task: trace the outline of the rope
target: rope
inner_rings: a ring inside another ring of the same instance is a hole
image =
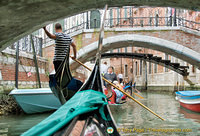
[[[19,61],[21,65],[21,66],[27,75],[27,73],[28,73],[25,69],[23,65],[22,60],[19,59]],[[29,62],[30,67],[31,66],[31,69],[29,71],[31,72],[33,66],[31,65],[30,64]],[[24,60],[23,58],[25,57],[22,56],[21,58]],[[33,64],[33,63],[32,62],[32,64]]]

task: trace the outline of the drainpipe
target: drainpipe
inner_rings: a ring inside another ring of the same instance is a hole
[[[144,61],[145,69],[145,90],[147,90],[147,85],[148,87],[147,80],[148,82],[147,78],[148,80],[147,75],[147,65],[146,61]]]
[[[15,74],[15,86],[18,90],[18,74],[19,60],[19,41],[17,42],[16,51],[16,61]]]
[[[144,75],[145,73],[144,77],[145,75],[145,80],[144,89],[147,90],[148,83],[147,72],[147,63],[145,59],[144,62],[145,71]],[[144,47],[144,52],[146,55],[147,51]]]
[[[122,57],[121,59],[121,75],[122,73]]]

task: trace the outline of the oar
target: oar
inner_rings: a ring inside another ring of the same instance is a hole
[[[134,92],[132,92],[132,93],[142,99],[144,99],[144,97],[143,97],[138,94]]]
[[[112,83],[108,80],[103,77],[102,78],[102,79],[114,87],[120,91],[128,97],[134,101],[147,110],[162,120],[166,120],[165,119],[161,117],[150,109],[134,98],[124,91],[118,87],[114,84]],[[83,63],[76,59],[74,59],[70,56],[72,59],[78,63],[83,66],[90,71],[91,71],[91,69],[83,64]]]
[[[142,93],[140,91],[135,88],[133,89],[139,93]]]

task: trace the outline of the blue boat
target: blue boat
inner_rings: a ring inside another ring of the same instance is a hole
[[[11,91],[9,95],[12,95],[18,104],[22,109],[25,113],[29,114],[45,112],[54,110],[58,109],[61,105],[60,101],[59,100],[52,92],[50,88],[41,88],[39,89],[15,89]]]

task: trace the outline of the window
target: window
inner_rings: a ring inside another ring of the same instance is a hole
[[[114,10],[110,9],[110,26],[114,25],[113,24],[113,11]]]
[[[124,11],[124,17],[126,20],[127,16],[127,8],[125,6]]]
[[[142,75],[142,60],[140,60],[140,75]]]
[[[127,47],[123,48],[125,49],[125,53],[127,53]]]
[[[53,23],[53,35],[55,32],[55,24],[57,23]]]
[[[133,72],[133,68],[131,68],[130,71],[131,75]]]
[[[120,53],[120,48],[118,48],[118,53]]]
[[[196,69],[194,65],[192,65],[192,73],[196,73]]]
[[[134,74],[138,75],[138,69],[137,65],[138,65],[136,61],[135,65],[135,69],[136,73]]]
[[[121,9],[117,8],[117,24],[121,23],[120,22],[120,10]]]
[[[157,73],[157,64],[154,64],[154,73]]]
[[[165,60],[169,60],[169,55],[165,53]],[[166,66],[165,68],[165,72],[168,72],[168,68]]]
[[[150,61],[149,64],[149,74],[152,74],[152,65]]]
[[[1,69],[0,72],[0,80],[3,80],[1,72]]]
[[[129,7],[129,16],[132,17],[132,7]]]
[[[127,64],[123,65],[126,67],[124,67],[125,71],[124,69],[125,74],[124,72],[125,77],[128,77],[128,65]]]

